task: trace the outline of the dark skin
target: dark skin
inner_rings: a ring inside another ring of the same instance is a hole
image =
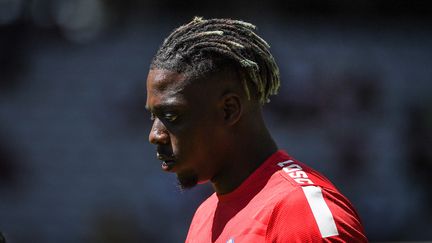
[[[184,74],[162,69],[151,69],[148,75],[147,82],[147,97],[146,108],[152,113],[153,125],[149,135],[149,141],[157,146],[158,157],[162,161],[162,168],[167,171],[176,173],[181,186],[185,188],[193,187],[198,183],[211,182],[217,194],[226,194],[234,190],[257,168],[272,154],[277,151],[277,147],[266,127],[263,120],[260,103],[255,99],[247,99],[244,89],[236,74],[229,71],[225,71],[210,75],[206,78],[198,80],[190,80]]]

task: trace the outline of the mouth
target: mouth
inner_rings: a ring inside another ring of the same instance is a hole
[[[164,171],[172,171],[172,170],[175,165],[175,161],[171,160],[172,161],[163,161],[161,165],[161,166]]]
[[[162,161],[161,166],[161,168],[165,171],[172,171],[176,163],[174,156],[169,156],[162,154],[157,153],[157,158]]]

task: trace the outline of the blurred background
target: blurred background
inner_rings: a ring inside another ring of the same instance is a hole
[[[147,138],[151,123],[145,108],[145,81],[150,61],[163,39],[174,28],[191,20],[193,16],[237,18],[252,22],[258,26],[258,33],[272,45],[272,51],[281,69],[282,85],[279,95],[265,107],[267,122],[279,145],[295,157],[326,174],[354,204],[362,218],[367,234],[371,241],[418,241],[432,240],[432,192],[428,180],[432,174],[432,45],[431,10],[426,1],[269,0],[257,2],[224,0],[203,3],[197,0],[174,1],[170,0],[0,0],[0,230],[11,243],[44,242],[49,243],[64,242],[104,243],[125,242],[183,242],[193,213],[202,200],[212,193],[208,184],[183,192],[176,188],[175,175],[163,173]]]

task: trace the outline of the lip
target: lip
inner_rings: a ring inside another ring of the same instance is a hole
[[[174,166],[175,166],[176,162],[175,157],[173,156],[168,156],[163,154],[157,153],[157,159],[161,160],[162,161],[161,166],[164,171],[172,171]]]
[[[162,162],[161,166],[163,170],[168,172],[172,171],[174,167],[176,162],[171,160],[172,161],[162,161]]]

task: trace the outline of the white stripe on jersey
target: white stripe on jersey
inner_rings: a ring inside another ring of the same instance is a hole
[[[314,186],[303,186],[302,188],[304,192],[317,224],[322,237],[323,238],[338,235],[338,231],[332,214],[330,210],[323,197],[322,191],[320,187]]]

